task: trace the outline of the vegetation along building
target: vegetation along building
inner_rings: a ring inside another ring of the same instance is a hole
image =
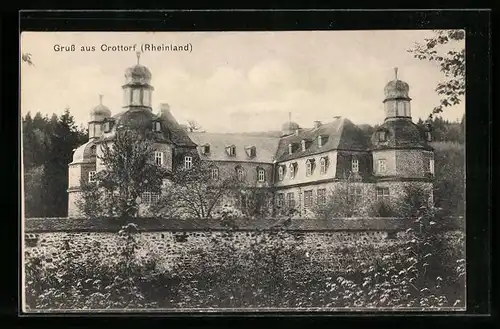
[[[155,163],[173,171],[177,165],[189,168],[193,165],[193,156],[213,163],[212,178],[216,180],[229,175],[235,175],[251,187],[266,189],[273,195],[272,202],[278,211],[295,209],[298,216],[307,216],[313,206],[328,202],[328,197],[332,191],[348,194],[352,199],[359,202],[360,213],[376,200],[400,201],[407,186],[418,186],[428,193],[429,201],[432,202],[432,183],[434,172],[434,161],[433,150],[430,146],[430,133],[423,135],[412,121],[408,83],[398,79],[395,68],[395,78],[386,85],[384,102],[385,119],[370,138],[357,126],[346,118],[334,116],[334,121],[326,123],[315,121],[312,128],[302,128],[290,121],[283,124],[281,136],[273,137],[201,132],[189,132],[172,117],[168,104],[162,104],[156,114],[151,107],[154,88],[151,84],[152,75],[148,68],[140,64],[139,59],[136,65],[125,70],[123,110],[115,115],[101,102],[90,112],[89,131],[89,141],[76,149],[69,167],[69,198],[68,213],[70,217],[79,217],[79,212],[76,203],[82,183],[86,180],[90,182],[103,167],[98,158],[101,143],[112,143],[116,130],[122,127],[151,130],[155,137]],[[143,198],[144,202],[154,201],[156,194],[149,193]]]

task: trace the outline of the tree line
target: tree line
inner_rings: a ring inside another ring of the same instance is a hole
[[[59,116],[54,114],[50,117],[37,112],[33,117],[29,111],[22,119],[22,149],[24,177],[24,209],[26,217],[63,217],[67,216],[68,197],[67,193],[68,183],[68,165],[72,160],[73,150],[85,142],[89,138],[86,130],[77,126],[68,108]]]

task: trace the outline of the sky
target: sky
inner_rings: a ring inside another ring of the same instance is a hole
[[[109,107],[113,114],[122,111],[124,75],[125,69],[136,64],[137,59],[135,51],[101,51],[101,45],[115,46],[136,44],[191,45],[191,52],[147,51],[141,54],[140,63],[148,67],[152,73],[153,97],[153,112],[158,111],[160,103],[168,103],[179,124],[193,119],[207,132],[248,132],[278,130],[290,117],[302,127],[313,127],[313,121],[329,122],[336,116],[343,116],[358,124],[381,124],[384,119],[383,102],[385,84],[394,78],[394,67],[398,67],[398,78],[409,83],[413,121],[426,117],[440,101],[434,87],[445,78],[435,63],[416,59],[406,51],[416,43],[433,34],[430,30],[392,30],[388,31],[320,31],[266,32],[23,32],[21,36],[21,52],[31,54],[34,67],[21,62],[21,114],[41,112],[49,116],[53,113],[62,114],[65,108],[69,108],[78,124],[86,125],[91,109],[99,104],[99,94],[103,94],[103,104]],[[444,109],[443,118],[453,121],[462,117],[466,105],[462,104]],[[77,51],[54,51],[54,45],[73,45]],[[81,51],[79,46],[95,46],[96,50],[92,52]]]

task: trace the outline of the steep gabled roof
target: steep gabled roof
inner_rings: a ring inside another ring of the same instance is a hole
[[[284,161],[310,155],[338,149],[356,150],[365,151],[369,150],[370,145],[368,140],[361,130],[349,120],[344,118],[338,118],[332,122],[326,123],[316,128],[304,129],[299,130],[298,134],[292,134],[281,138],[276,156],[276,161]],[[302,152],[301,145],[302,140],[310,141],[305,151]],[[292,154],[289,154],[288,144],[296,145]],[[322,135],[322,146],[318,146],[318,137]]]
[[[218,133],[195,132],[191,132],[187,134],[195,144],[199,145],[198,149],[201,159],[216,161],[235,161],[261,163],[273,163],[276,152],[278,148],[279,138],[270,137],[250,136],[242,134]],[[254,157],[249,156],[245,149],[254,146],[256,152]],[[229,155],[226,148],[234,145],[237,153],[233,156]],[[203,155],[201,146],[210,145],[210,152]]]

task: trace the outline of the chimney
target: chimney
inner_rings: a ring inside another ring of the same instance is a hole
[[[321,125],[321,121],[314,121],[314,128],[319,128]]]

